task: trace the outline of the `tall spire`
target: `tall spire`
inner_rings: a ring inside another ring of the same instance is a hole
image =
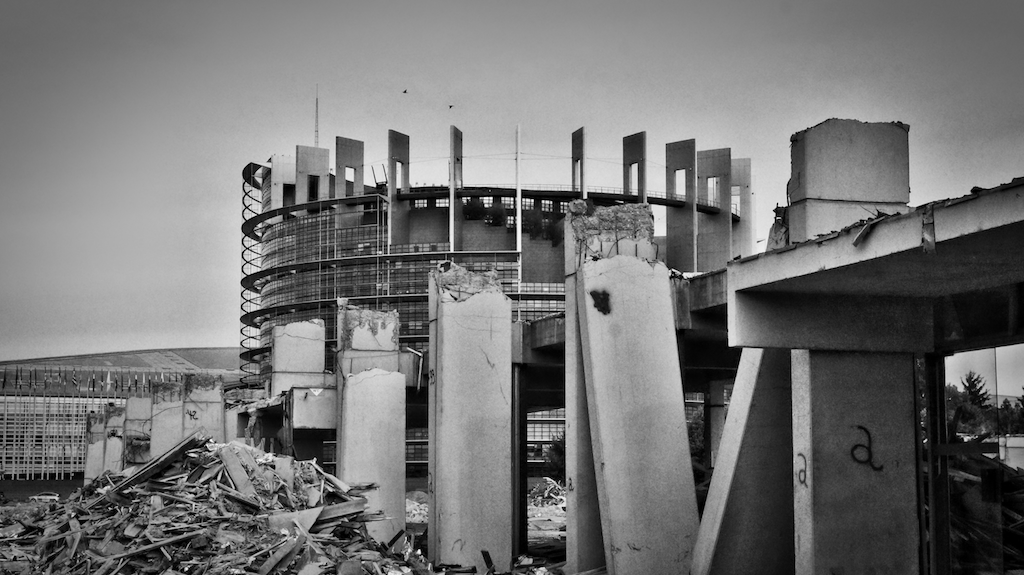
[[[319,147],[319,109],[318,102],[319,104],[318,91],[318,82],[316,85],[315,116],[315,126],[314,147]]]

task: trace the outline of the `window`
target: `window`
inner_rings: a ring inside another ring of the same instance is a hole
[[[565,214],[569,213],[568,212],[569,202],[559,202],[559,212]]]
[[[355,192],[354,188],[355,180],[355,168],[347,166],[344,168],[345,190],[345,196],[353,196]],[[362,193],[362,190],[359,191]]]
[[[524,211],[533,209],[534,205],[534,200],[531,198],[523,198],[522,203],[522,208]]]
[[[435,201],[435,207],[442,208],[446,208],[450,206],[449,198],[437,198]]]
[[[295,184],[283,184],[283,206],[290,206],[295,205],[296,199]]]
[[[495,198],[488,196],[482,198],[482,203],[484,207],[488,208],[492,206],[493,204],[493,199]]]
[[[501,200],[502,205],[508,210],[513,210],[515,206],[514,205],[514,197],[502,197]]]
[[[709,177],[707,180],[707,199],[717,202],[719,190],[719,185],[720,177]]]
[[[553,200],[541,200],[541,211],[546,212],[554,212]]]
[[[320,177],[317,175],[308,175],[307,201],[312,202],[318,200],[319,188],[319,183]]]
[[[415,209],[419,209],[426,208],[428,203],[428,199],[416,199],[412,201],[412,207]]]

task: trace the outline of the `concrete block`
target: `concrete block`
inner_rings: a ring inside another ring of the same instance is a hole
[[[793,467],[795,556],[797,575],[843,571],[847,573],[918,573],[919,526],[917,512],[915,386],[912,354],[835,352],[796,350],[792,352]]]
[[[584,262],[577,272],[577,306],[583,350],[587,397],[608,572],[620,575],[660,572],[681,573],[688,571],[699,520],[687,435],[683,393],[667,267],[660,263],[622,255]]]
[[[335,386],[334,375],[321,372],[306,373],[286,372],[275,372],[272,373],[270,395],[276,396],[295,388],[322,388]]]
[[[512,557],[513,494],[512,487],[512,418],[511,301],[502,294],[495,274],[473,274],[453,265],[431,273],[428,293],[432,326],[429,375],[430,443],[428,487],[430,548],[433,562],[476,566],[478,572],[486,571],[480,552],[487,549],[496,565],[507,565]]]
[[[333,388],[293,388],[287,392],[289,410],[292,429],[336,429],[338,420],[337,415],[337,390]]]
[[[292,323],[273,327],[271,363],[275,372],[322,373],[325,367],[325,326],[323,320],[316,319],[308,321]]]
[[[794,571],[792,445],[790,359],[788,350],[767,350],[748,348],[743,350],[718,455],[695,547],[691,575],[747,573],[770,573],[783,575]]]
[[[377,489],[365,493],[368,512],[382,511],[387,518],[382,521],[374,521],[366,524],[370,535],[379,542],[386,543],[405,526],[405,423],[406,413],[405,376],[400,373],[374,369],[348,375],[343,390],[340,433],[338,440],[337,468],[339,477],[350,483],[377,483]]]
[[[105,415],[102,411],[98,413],[89,413],[86,423],[87,427],[84,478],[86,484],[102,474],[105,464],[105,428],[106,420]]]
[[[394,311],[382,311],[363,309],[348,305],[348,300],[341,297],[338,301],[338,350],[393,351],[398,350],[399,322],[398,313]]]

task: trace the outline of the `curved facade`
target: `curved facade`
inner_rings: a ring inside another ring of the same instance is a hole
[[[409,187],[408,136],[389,131],[389,174],[400,174],[384,188],[363,185],[362,141],[336,138],[335,166],[329,166],[329,149],[297,146],[295,156],[272,155],[265,163],[251,163],[243,169],[243,200],[242,359],[248,385],[259,385],[269,374],[272,327],[317,318],[325,321],[327,332],[326,369],[333,370],[338,297],[369,309],[397,310],[401,321],[401,344],[416,349],[427,348],[427,270],[448,259],[474,271],[497,270],[504,289],[512,300],[515,319],[533,320],[564,310],[564,256],[559,223],[573,199],[588,199],[601,206],[626,201],[646,201],[667,206],[669,234],[688,234],[686,221],[698,226],[697,218],[713,216],[726,222],[726,243],[731,229],[740,221],[737,213],[720,209],[720,198],[697,189],[698,156],[695,152],[686,196],[629,189],[628,167],[624,162],[624,189],[598,188],[584,186],[582,130],[573,135],[573,185],[523,189],[512,186],[465,186],[462,181],[461,132],[452,126],[449,187]],[[666,261],[678,269],[691,272],[697,265],[674,262],[665,249]],[[732,255],[727,243],[723,264]],[[636,135],[629,137],[629,146],[636,147]],[[691,248],[699,243],[694,232]],[[725,185],[726,194],[736,190]]]

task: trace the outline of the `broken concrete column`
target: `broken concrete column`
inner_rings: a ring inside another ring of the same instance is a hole
[[[869,353],[792,350],[793,473],[796,574],[802,575],[833,572],[860,573],[918,573],[919,518],[917,513],[916,448],[918,417],[916,412],[913,355],[906,353]]]
[[[793,505],[792,443],[790,361],[789,350],[746,348],[742,353],[728,415],[694,551],[691,575],[747,573],[770,573],[783,575],[794,572]]]
[[[105,409],[98,412],[90,412],[86,419],[86,444],[84,478],[86,484],[103,473],[105,462],[105,426],[106,422]]]
[[[375,540],[385,544],[405,527],[405,460],[406,376],[399,371],[400,361],[398,347],[399,320],[397,313],[361,309],[347,305],[347,300],[338,300],[338,327],[339,348],[337,376],[337,475],[351,484],[375,483],[377,488],[365,493],[368,512],[381,511],[388,519],[367,523],[368,531]]]
[[[582,345],[587,399],[607,571],[618,575],[660,572],[682,573],[688,571],[699,520],[688,443],[681,374],[676,341],[668,268],[643,256],[650,254],[653,223],[649,206],[628,205],[596,210],[593,216],[573,217],[574,241],[581,243],[576,270],[576,299]]]
[[[651,259],[655,258],[655,247],[651,242],[653,223],[649,228],[645,223],[650,212],[636,206],[619,208],[615,211],[602,208],[588,216],[586,202],[578,201],[571,203],[569,217],[565,218],[566,322],[565,334],[566,438],[566,482],[573,487],[567,491],[566,521],[567,533],[567,572],[587,571],[605,565],[604,540],[602,528],[583,363],[583,352],[577,313],[577,270],[585,259],[599,255],[606,256],[625,254]],[[628,217],[632,209],[634,217]]]
[[[429,400],[429,548],[434,562],[475,567],[481,573],[487,570],[481,555],[482,549],[489,552],[495,565],[508,565],[511,559],[513,533],[511,314],[511,301],[502,293],[495,273],[474,274],[448,262],[430,274],[429,305],[431,333],[430,341]]]

